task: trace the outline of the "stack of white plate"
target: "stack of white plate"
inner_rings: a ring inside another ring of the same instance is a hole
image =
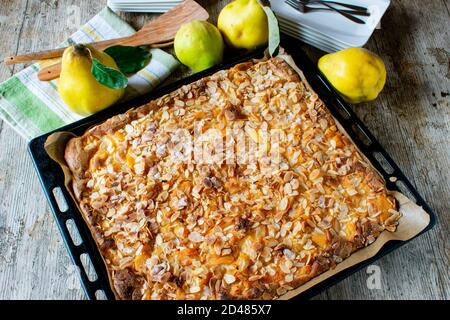
[[[183,0],[108,0],[107,4],[113,11],[136,12],[150,12],[159,13],[166,12],[176,6],[180,4]]]
[[[352,47],[360,47],[364,46],[374,31],[390,4],[390,0],[335,0],[335,1],[367,7],[370,14],[370,17],[357,16],[366,22],[365,24],[358,24],[333,11],[322,11],[303,13],[296,10],[282,0],[270,0],[272,9],[278,18],[281,31],[300,40],[326,52],[333,52]],[[346,8],[339,7],[341,10]]]

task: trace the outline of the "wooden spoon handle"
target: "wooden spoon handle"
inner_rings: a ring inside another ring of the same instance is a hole
[[[55,58],[62,56],[63,52],[64,52],[65,48],[62,48],[58,49],[48,50],[37,52],[20,55],[15,56],[11,56],[4,58],[4,62],[7,66],[8,65],[27,62],[38,60],[48,59]]]
[[[13,64],[28,62],[37,60],[41,60],[61,57],[63,53],[66,48],[61,48],[55,49],[31,53],[15,56],[6,57],[3,62],[8,65]],[[99,50],[103,50],[112,45],[121,44],[126,43],[134,39],[133,34],[132,36],[123,38],[102,41],[90,44]]]
[[[38,79],[42,81],[49,81],[58,78],[60,74],[61,70],[61,63],[57,63],[50,66],[46,67],[42,69],[38,72]]]
[[[42,69],[38,72],[38,79],[42,81],[49,81],[58,78],[60,74],[61,70],[61,63],[57,63],[50,66],[46,67]],[[155,48],[162,48],[166,47],[171,46],[173,45],[173,41],[169,41],[171,42],[160,43],[151,45],[150,47]]]

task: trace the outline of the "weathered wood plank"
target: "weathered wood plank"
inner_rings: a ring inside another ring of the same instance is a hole
[[[438,223],[435,229],[376,262],[381,269],[382,286],[380,290],[368,290],[366,283],[369,274],[362,270],[315,298],[318,299],[450,299],[450,246],[448,242],[450,201],[450,116],[449,101],[450,83],[449,2],[444,0],[394,0],[382,23],[382,29],[376,31],[366,47],[381,55],[388,68],[388,82],[386,88],[377,101],[355,107],[356,112],[397,162],[438,215]],[[26,143],[6,125],[0,122],[0,298],[80,299],[84,297],[43,195],[26,151]],[[11,0],[0,2],[0,51],[4,54],[50,48],[63,40],[75,30],[77,18],[70,14],[80,12],[80,24],[100,10],[104,4],[92,1],[54,0]],[[220,10],[228,0],[206,1],[199,1],[211,12],[211,21],[215,21]],[[152,14],[120,14],[138,29]],[[22,67],[18,66],[13,70],[0,63],[0,82]],[[323,53],[305,45],[305,49],[311,58],[317,60]],[[188,73],[187,68],[181,68],[170,79],[182,77]]]
[[[77,280],[76,270],[72,266],[42,193],[26,149],[26,142],[7,126],[3,126],[0,137],[0,202],[0,298],[63,299],[83,299],[84,295]],[[2,2],[0,6],[2,14],[1,43],[1,50],[3,54],[48,48],[58,43],[75,30],[76,26],[67,25],[67,5],[73,5],[76,1],[68,1],[63,5],[55,1],[12,1]],[[97,12],[97,8],[90,8],[82,12],[86,19]],[[1,64],[1,80],[7,79],[11,73]],[[88,0],[78,4],[88,8]],[[20,70],[23,66],[15,66],[14,71]],[[8,43],[16,40],[14,44]],[[21,24],[16,27],[16,22]]]

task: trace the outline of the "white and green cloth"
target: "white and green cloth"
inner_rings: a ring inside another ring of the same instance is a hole
[[[40,68],[49,64],[36,63],[19,72],[9,79],[0,84],[0,118],[11,125],[20,135],[29,140],[37,136],[78,120],[83,117],[70,111],[61,99],[57,91],[57,81],[42,82],[36,77]],[[86,43],[128,36],[134,33],[134,29],[109,9],[105,8],[77,31],[65,42],[60,46],[67,46],[71,39],[74,43]],[[152,49],[152,57],[149,64],[139,72],[129,78],[129,84],[127,88],[126,99],[148,92],[169,76],[179,65],[178,61],[171,55],[159,49]]]

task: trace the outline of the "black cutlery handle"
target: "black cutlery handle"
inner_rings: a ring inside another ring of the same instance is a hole
[[[367,11],[367,8],[361,6],[349,4],[333,1],[325,1],[318,0],[314,0],[310,1],[304,1],[310,4],[317,3],[323,4],[322,3],[334,4],[351,9],[358,10]]]
[[[348,19],[356,23],[361,24],[365,24],[365,21],[362,20],[348,13],[341,10],[339,10],[332,6],[323,2],[321,3],[323,4],[334,11],[335,11],[339,13]]]
[[[350,10],[342,9],[336,9],[340,12],[342,12],[350,14],[354,16],[369,16],[371,15],[367,12],[363,11]],[[333,9],[331,9],[327,7],[325,8],[312,8],[308,7],[308,12],[315,11],[336,11]]]

